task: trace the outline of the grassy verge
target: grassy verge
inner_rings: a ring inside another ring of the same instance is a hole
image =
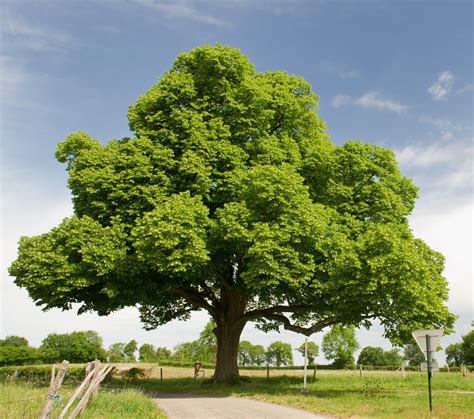
[[[431,417],[428,408],[427,380],[425,374],[410,373],[404,378],[398,373],[369,373],[360,378],[357,373],[319,373],[316,380],[310,380],[307,394],[301,393],[302,379],[298,376],[282,376],[270,378],[269,382],[263,377],[249,377],[239,385],[229,386],[214,386],[207,380],[194,381],[188,378],[178,378],[162,380],[156,379],[141,380],[133,385],[147,392],[179,392],[244,397],[296,407],[323,414],[339,417],[427,418],[474,418],[474,379],[470,377],[462,377],[457,373],[444,373],[436,374],[433,380],[433,397],[434,411]]]
[[[128,418],[161,419],[167,418],[164,414],[151,399],[135,388],[115,393],[105,392],[100,392],[97,397],[91,401],[81,418],[94,419],[117,419]],[[0,384],[0,418],[38,418],[45,404],[48,389],[44,387],[36,387],[26,384]],[[58,406],[53,409],[50,417],[54,418],[58,416],[74,389],[62,387],[60,393],[63,400],[62,405]]]

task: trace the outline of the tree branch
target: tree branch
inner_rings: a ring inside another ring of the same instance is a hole
[[[308,327],[299,326],[291,323],[290,319],[282,314],[275,314],[269,313],[267,314],[261,314],[260,318],[261,317],[282,323],[285,330],[293,331],[308,336],[312,334],[320,331],[324,328],[338,323],[341,320],[336,316],[332,316],[321,320]],[[373,313],[372,315],[361,316],[360,320],[364,320],[376,317]],[[293,312],[300,312],[304,310],[303,307],[305,306],[295,306],[298,307],[298,311],[294,310]],[[283,308],[286,306],[275,306],[278,307]],[[267,310],[276,309],[273,307]]]
[[[289,305],[291,306],[283,305],[279,305],[263,309],[258,309],[247,312],[244,316],[244,320],[252,320],[268,314],[272,314],[288,312],[295,313],[308,311],[313,307],[309,305]]]
[[[337,317],[330,317],[326,319],[320,321],[316,323],[309,327],[298,326],[290,323],[292,322],[285,316],[281,314],[267,314],[262,316],[269,320],[273,320],[279,322],[283,324],[285,330],[288,330],[303,334],[304,335],[309,336],[314,333],[321,331],[323,328],[331,325],[337,323]]]
[[[206,296],[213,302],[215,307],[219,306],[220,303],[214,292],[211,287],[208,286],[205,282],[206,281],[203,281],[198,284],[203,288]]]
[[[180,288],[170,288],[170,292],[176,295],[180,296],[189,302],[197,306],[198,307],[203,308],[209,312],[212,316],[216,315],[216,308],[212,305],[208,303],[201,293],[195,291],[195,290]]]

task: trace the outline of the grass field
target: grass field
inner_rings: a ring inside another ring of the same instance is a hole
[[[140,380],[133,385],[150,392],[179,392],[230,395],[283,404],[337,417],[429,418],[474,418],[474,380],[473,376],[463,377],[458,373],[435,373],[433,379],[433,416],[429,414],[428,403],[427,380],[426,373],[407,372],[404,378],[400,372],[364,371],[361,378],[359,371],[337,371],[323,370],[317,371],[316,381],[312,379],[312,370],[309,375],[308,393],[301,393],[303,372],[300,370],[270,371],[270,380],[266,381],[266,371],[240,370],[245,382],[234,386],[216,386],[201,378],[196,381],[192,379],[192,369],[163,367],[163,382],[159,380],[160,368],[155,366],[150,372],[150,379]],[[212,370],[206,370],[206,377],[212,377]],[[120,381],[116,379],[115,384],[120,386]]]
[[[131,389],[114,393],[102,391],[98,394],[97,398],[91,401],[81,418],[94,419],[121,419],[126,418],[163,419],[167,418],[151,399],[139,391]],[[48,388],[42,387],[38,388],[27,384],[0,384],[0,418],[10,419],[25,418],[38,418],[46,402],[46,397],[48,393]],[[72,393],[73,389],[63,387],[59,392],[64,402],[60,406],[53,408],[50,417],[53,418],[58,417],[67,400]]]
[[[160,367],[155,364],[117,364],[118,370],[133,367],[145,368],[148,377],[129,384],[118,376],[103,386],[99,396],[91,403],[83,417],[90,418],[165,418],[149,397],[158,392],[188,393],[243,397],[292,406],[327,415],[345,418],[474,418],[474,376],[463,377],[458,373],[436,373],[433,378],[433,415],[429,416],[426,373],[407,372],[404,378],[400,372],[364,371],[361,378],[358,371],[341,371],[319,370],[315,380],[309,370],[308,393],[301,393],[303,370],[270,370],[270,378],[267,382],[265,370],[241,370],[242,382],[236,385],[212,385],[210,378],[213,371],[206,368],[205,377],[194,381],[192,368],[162,367],[164,381],[160,381]],[[44,404],[47,388],[36,388],[26,384],[0,384],[0,418],[37,417]],[[73,390],[67,387],[60,392],[65,401]],[[59,414],[60,407],[53,412],[53,418]],[[32,398],[37,400],[18,401]],[[118,390],[115,394],[110,390]]]

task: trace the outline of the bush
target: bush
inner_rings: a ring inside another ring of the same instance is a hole
[[[36,348],[31,347],[27,346],[0,346],[0,366],[11,365],[28,365],[42,363],[41,358],[41,352]]]

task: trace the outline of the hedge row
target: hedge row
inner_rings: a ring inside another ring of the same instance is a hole
[[[357,365],[348,365],[343,367],[339,366],[320,364],[315,367],[319,370],[341,370],[345,369],[352,370],[357,370],[361,367]],[[165,360],[158,363],[161,366],[169,366],[178,367],[193,368],[193,363],[189,362],[171,361]],[[385,366],[381,367],[375,366],[363,366],[363,370],[398,370],[401,366]],[[291,366],[270,366],[270,369],[275,370],[303,370],[305,366],[297,365]],[[267,365],[259,366],[252,365],[250,366],[246,366],[240,365],[239,368],[243,370],[267,370]],[[214,369],[216,365],[210,364],[202,363],[202,368]],[[409,371],[411,370],[415,371],[419,368],[416,366],[405,366],[405,370]],[[308,366],[307,369],[313,369],[314,366]]]
[[[342,367],[332,365],[318,364],[316,366],[317,370],[360,370],[360,365],[349,365]],[[366,371],[396,371],[400,369],[400,365],[390,366],[373,366],[363,365],[362,369]],[[156,365],[189,368],[193,368],[193,363],[189,362],[169,361],[161,361]],[[293,366],[270,366],[270,369],[275,370],[303,370],[304,366],[297,365]],[[261,366],[244,366],[240,365],[238,369],[245,370],[267,370],[267,365]],[[405,371],[418,371],[419,367],[417,366],[405,366]],[[202,368],[214,369],[216,365],[210,364],[202,363]],[[450,367],[449,372],[459,372],[462,367]],[[448,372],[448,367],[441,367],[439,371]],[[464,366],[470,370],[474,370],[474,366]],[[308,366],[307,369],[313,369],[315,366]]]
[[[0,367],[0,382],[5,382],[11,380],[28,381],[42,385],[47,385],[50,383],[51,375],[51,365],[41,365],[39,366],[10,366]],[[66,384],[76,384],[85,378],[85,366],[70,366],[67,371],[63,381]]]

